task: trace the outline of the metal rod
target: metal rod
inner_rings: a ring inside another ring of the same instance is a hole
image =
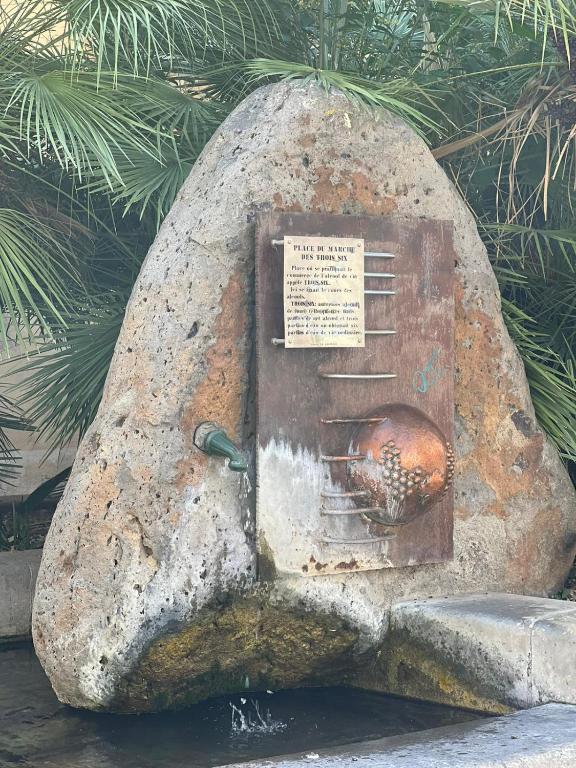
[[[369,494],[369,491],[357,490],[359,491],[336,492],[332,492],[324,491],[320,493],[321,497],[326,498],[351,498],[364,496]]]
[[[397,275],[391,273],[375,272],[365,272],[364,275],[365,278],[395,278],[396,276]]]
[[[334,510],[332,509],[324,509],[320,511],[321,516],[347,516],[356,515],[360,513],[360,511],[355,509]]]
[[[375,513],[386,512],[382,508],[376,507],[366,507],[367,508],[344,509],[346,510],[332,509],[322,509],[320,514],[327,515],[352,515],[368,513]]]
[[[374,295],[396,295],[396,291],[390,290],[364,290],[364,294],[367,295],[367,294]]]
[[[320,460],[324,462],[337,462],[360,461],[365,460],[367,456],[359,454],[354,455],[334,456],[321,455]]]
[[[320,538],[321,543],[332,544],[370,544],[388,541],[396,536],[396,534],[390,534],[385,536],[362,539],[341,539],[329,537]]]
[[[321,423],[328,424],[335,424],[358,423],[379,423],[387,420],[388,417],[367,417],[365,418],[344,418],[324,419],[320,419]]]
[[[319,375],[323,378],[346,379],[352,379],[356,380],[367,379],[389,379],[396,378],[398,375],[391,373],[363,374],[351,374],[329,373],[320,373]]]

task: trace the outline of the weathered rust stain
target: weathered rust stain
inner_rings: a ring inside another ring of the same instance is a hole
[[[193,433],[197,425],[204,421],[216,421],[234,438],[239,434],[247,377],[245,354],[242,343],[248,324],[248,316],[246,278],[241,269],[237,269],[231,276],[220,300],[220,312],[214,326],[214,343],[206,353],[207,371],[182,415],[181,427],[188,440],[191,459],[187,456],[178,463],[176,484],[177,489],[189,483],[196,484],[201,478],[208,459],[203,454],[192,448]]]
[[[565,515],[560,507],[552,506],[541,510],[535,515],[529,527],[524,530],[516,543],[515,548],[508,553],[510,558],[507,564],[509,579],[515,583],[520,591],[531,591],[537,588],[544,578],[549,582],[554,578],[559,590],[564,583],[567,571],[574,560],[573,541],[571,536],[563,553],[558,546],[554,560],[546,564],[547,574],[543,577],[541,573],[535,572],[536,565],[540,562],[543,542],[548,535],[558,537],[559,533],[565,526]]]
[[[273,196],[274,210],[285,212],[302,212],[304,207],[298,202],[288,203],[284,201],[282,194],[277,192]]]
[[[456,409],[466,424],[474,425],[474,450],[457,462],[457,472],[461,473],[472,467],[483,482],[494,491],[496,498],[485,513],[501,517],[506,517],[505,502],[519,493],[531,493],[535,483],[548,481],[538,475],[541,466],[544,438],[540,432],[518,430],[512,419],[512,415],[521,411],[521,405],[515,402],[512,394],[512,383],[499,366],[502,353],[498,332],[492,319],[482,311],[473,311],[463,305],[464,288],[457,282],[455,293],[456,324],[455,329],[456,386],[455,391]],[[520,452],[530,468],[530,472],[516,472],[513,467]],[[464,518],[475,514],[475,510],[464,507],[456,510],[457,517]]]
[[[314,134],[304,134],[299,140],[300,145],[304,148],[308,149],[312,147],[316,144],[317,138]]]
[[[339,570],[352,570],[358,568],[358,563],[356,559],[352,559],[352,560],[348,562],[342,561],[340,563],[336,564],[335,568]]]
[[[397,210],[397,204],[395,198],[381,193],[372,179],[360,171],[352,172],[343,168],[337,168],[324,165],[313,168],[317,180],[311,183],[313,192],[309,207],[312,212],[337,213],[364,213],[370,215],[387,215]],[[355,210],[348,210],[352,204]]]

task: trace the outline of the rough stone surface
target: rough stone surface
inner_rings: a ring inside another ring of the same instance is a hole
[[[242,763],[242,768],[357,768],[462,768],[576,768],[576,707],[569,705],[549,704],[541,707],[507,716],[443,727],[404,736],[392,737],[356,744],[349,747],[246,763]],[[228,768],[241,768],[239,763]]]
[[[379,671],[375,677],[383,689],[391,693],[474,709],[501,713],[517,708],[526,708],[552,701],[576,704],[576,605],[558,600],[507,594],[461,596],[396,604],[390,611],[390,629],[378,661]]]
[[[31,620],[33,599],[36,579],[40,564],[41,550],[31,550],[27,551],[0,552],[0,641],[29,637],[31,630]]]
[[[253,448],[252,314],[254,213],[273,210],[416,216],[454,220],[457,258],[456,323],[456,399],[455,558],[448,564],[310,579],[280,578],[264,593],[257,592],[258,609],[294,612],[326,634],[334,615],[355,635],[358,659],[380,644],[386,629],[387,607],[400,600],[476,590],[497,590],[544,595],[560,587],[572,559],[576,537],[573,489],[556,453],[536,424],[522,365],[503,325],[496,282],[471,214],[421,140],[402,121],[384,112],[374,114],[312,84],[283,83],[258,90],[242,103],[214,135],[192,171],[148,255],[130,301],[98,414],[80,448],[71,478],[47,539],[35,601],[33,627],[36,649],[61,701],[93,709],[113,707],[124,682],[135,674],[144,675],[138,690],[160,688],[163,670],[140,662],[154,654],[164,635],[188,631],[197,619],[252,592],[255,580],[254,516],[251,494],[242,493],[241,479],[193,447],[193,428],[204,419],[218,421],[251,452]],[[276,682],[287,665],[286,652],[302,658],[297,643],[284,649],[280,632],[267,672]],[[215,682],[222,662],[218,638],[207,635]],[[319,668],[327,657],[335,664],[333,645],[319,642],[311,650]],[[242,631],[242,611],[235,654],[250,656],[250,634]],[[123,710],[154,708],[154,695],[149,702],[122,700]],[[191,634],[190,659],[198,653],[204,637]],[[195,668],[182,669],[193,692]]]

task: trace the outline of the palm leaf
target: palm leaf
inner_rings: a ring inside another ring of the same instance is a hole
[[[47,453],[69,442],[77,436],[82,436],[94,418],[100,401],[109,366],[123,319],[126,298],[112,293],[92,301],[92,305],[69,316],[67,326],[63,328],[59,338],[38,346],[35,353],[22,358],[15,372],[20,378],[18,389],[21,405],[28,420],[36,426],[38,438],[47,446]]]
[[[420,107],[423,102],[436,106],[430,94],[416,83],[405,79],[392,79],[388,82],[378,82],[366,79],[355,74],[329,70],[320,70],[308,65],[278,60],[255,59],[246,63],[246,69],[252,76],[253,83],[270,78],[280,78],[286,80],[301,79],[305,81],[315,80],[327,91],[332,87],[340,90],[352,100],[366,105],[383,107],[407,120],[420,132],[424,128],[434,131],[439,129],[438,124],[424,113]]]
[[[573,417],[576,412],[576,370],[572,361],[565,362],[548,346],[536,327],[534,322],[527,314],[510,302],[503,299],[504,316],[510,333],[522,356],[526,371],[537,418],[550,437],[556,444],[562,456],[567,460],[576,461],[576,422]]]
[[[155,153],[154,139],[157,132],[148,128],[136,114],[123,103],[122,92],[100,86],[89,72],[74,78],[64,71],[32,72],[13,73],[10,83],[0,86],[0,98],[7,96],[7,111],[19,118],[19,137],[29,148],[34,147],[41,163],[50,155],[65,169],[73,169],[81,180],[84,174],[98,169],[109,180],[118,177],[116,156],[124,152],[125,148],[151,155]]]
[[[483,224],[482,227],[485,232],[498,234],[497,245],[500,249],[504,248],[507,255],[519,253],[524,256],[521,263],[525,264],[527,258],[531,255],[537,259],[543,276],[549,272],[551,259],[555,261],[554,256],[559,255],[569,271],[574,273],[576,266],[576,229],[569,229],[539,228],[527,225],[507,223],[500,223],[496,224]],[[556,263],[553,269],[557,269]]]
[[[22,416],[20,411],[16,405],[4,395],[0,394],[0,484],[4,484],[11,485],[13,480],[16,478],[21,468],[18,457],[18,453],[6,431],[6,430],[23,431],[31,431],[32,429],[30,425]]]
[[[157,226],[169,210],[183,182],[191,170],[195,157],[181,158],[174,143],[166,141],[160,149],[160,160],[142,154],[126,155],[118,166],[122,181],[113,185],[114,197],[112,198],[113,204],[123,203],[125,214],[134,208],[138,209],[141,217],[151,205],[155,211]],[[106,179],[95,173],[86,188],[92,193],[106,192],[109,185]]]
[[[274,1],[269,0],[137,0],[59,0],[68,17],[71,36],[76,42],[76,54],[83,60],[87,43],[93,48],[99,72],[109,68],[116,73],[127,69],[136,74],[149,75],[153,66],[169,70],[177,60],[201,56],[207,48],[218,47],[221,51],[258,49],[260,43],[270,39],[278,30]]]
[[[502,19],[506,19],[512,30],[518,23],[530,27],[534,36],[541,38],[545,44],[549,33],[563,40],[569,52],[569,39],[576,34],[576,8],[573,3],[565,0],[438,0],[451,5],[462,6],[473,12],[484,14],[489,13],[493,19],[495,28],[497,33]]]
[[[14,210],[0,208],[0,306],[2,310],[0,317],[0,331],[5,351],[9,351],[8,331],[6,317],[13,327],[16,339],[20,342],[33,339],[38,328],[45,333],[49,333],[53,318],[63,322],[63,312],[69,296],[70,284],[76,280],[74,257],[53,230],[30,216]]]

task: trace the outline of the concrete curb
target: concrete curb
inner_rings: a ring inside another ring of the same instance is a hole
[[[390,625],[380,663],[381,690],[400,695],[502,714],[513,709],[530,707],[549,702],[576,703],[576,604],[551,599],[505,594],[482,594],[400,603],[391,609]]]
[[[42,550],[0,552],[0,642],[29,638],[31,634],[31,621],[32,605],[36,580],[42,554]]]
[[[464,723],[407,735],[360,743],[348,747],[232,765],[226,768],[376,768],[576,768],[576,705],[550,704],[502,717]]]

